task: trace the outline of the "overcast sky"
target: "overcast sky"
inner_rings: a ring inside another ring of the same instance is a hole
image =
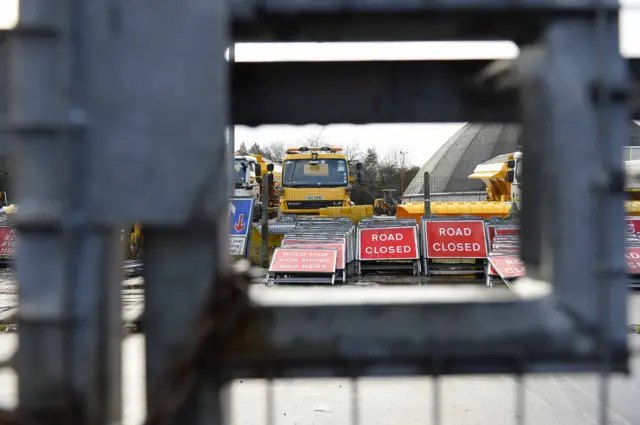
[[[340,60],[444,59],[512,58],[517,56],[519,49],[511,42],[437,43],[422,43],[331,43],[288,43],[237,44],[235,55],[237,61],[274,61],[301,60],[305,61]],[[236,147],[242,142],[249,144],[255,142],[264,144],[274,141],[281,141],[290,146],[296,146],[300,140],[316,136],[322,130],[322,140],[333,145],[344,145],[357,142],[362,150],[374,145],[383,156],[393,149],[407,152],[406,161],[420,166],[452,135],[464,124],[409,124],[356,126],[352,125],[333,125],[322,128],[315,126],[296,127],[286,126],[267,126],[256,128],[236,127]],[[640,57],[640,0],[626,0],[621,2],[624,8],[621,17],[621,52],[628,57]],[[0,28],[12,27],[17,19],[17,0],[0,0]]]

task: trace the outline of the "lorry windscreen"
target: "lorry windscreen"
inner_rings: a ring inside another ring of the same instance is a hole
[[[237,188],[241,188],[243,183],[247,182],[246,181],[246,170],[241,166],[242,161],[238,160],[234,160],[234,179],[235,187]]]
[[[343,159],[319,159],[315,161],[308,159],[298,159],[294,160],[286,160],[283,165],[282,185],[285,187],[312,187],[325,186],[336,187],[347,186],[348,180],[347,162]]]

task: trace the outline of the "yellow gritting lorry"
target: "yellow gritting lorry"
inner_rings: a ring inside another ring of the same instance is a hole
[[[321,209],[329,207],[347,207],[352,205],[350,197],[351,188],[348,161],[340,147],[304,147],[288,149],[283,161],[282,176],[278,213],[281,218],[290,215],[319,215]],[[362,163],[356,163],[357,182],[360,183],[362,178]]]

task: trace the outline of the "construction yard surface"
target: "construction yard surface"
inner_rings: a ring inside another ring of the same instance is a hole
[[[440,379],[440,412],[443,425],[504,425],[517,423],[517,391],[523,387],[525,400],[525,423],[552,425],[583,425],[597,422],[599,408],[598,379],[594,374],[565,374],[561,375],[527,375],[522,382],[511,376],[479,376],[447,377]],[[273,382],[273,417],[278,425],[343,425],[353,423],[354,416],[353,401],[357,399],[359,424],[394,425],[433,424],[433,378],[411,377],[407,378],[375,378],[359,379],[356,385],[345,379],[282,379]],[[134,334],[123,337],[123,425],[137,425],[143,421],[145,405],[144,334]],[[245,380],[234,382],[231,387],[231,425],[260,425],[268,423],[267,414],[269,407],[266,380]],[[615,376],[611,378],[610,425],[640,424],[640,410],[636,408],[640,395],[640,356],[636,355],[631,359],[631,376]],[[16,283],[11,272],[0,272],[0,310],[8,332],[0,333],[0,362],[12,355],[18,347],[17,334],[12,331],[18,304]],[[142,278],[123,280],[123,309],[125,322],[138,316],[142,311],[144,292]],[[0,405],[13,408],[17,402],[17,376],[12,370],[4,369],[0,371]],[[419,284],[424,277],[405,277],[375,276],[349,285],[366,287],[387,284]],[[629,303],[629,324],[640,324],[640,292],[630,292]],[[640,353],[640,335],[630,334],[631,347],[636,353]]]

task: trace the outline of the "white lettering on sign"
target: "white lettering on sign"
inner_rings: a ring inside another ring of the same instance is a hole
[[[472,232],[473,231],[469,228],[440,228],[439,231],[439,235],[442,236],[471,236]]]
[[[5,227],[0,229],[0,256],[14,256],[17,245],[17,231],[13,228]]]
[[[417,238],[417,229],[414,227],[392,227],[388,228],[359,229],[359,259],[362,261],[371,261],[400,259],[404,260],[417,259],[419,256],[419,252]]]
[[[526,275],[526,267],[524,261],[516,256],[495,256],[489,258],[490,263],[493,270],[504,279],[510,279],[520,277]]]
[[[407,253],[412,253],[412,247],[408,246],[381,246],[379,247],[365,247],[365,252],[368,254],[386,254]]]
[[[462,259],[466,258],[470,259],[475,258],[486,258],[487,253],[485,226],[482,220],[430,220],[425,222],[424,229],[426,253],[427,258],[439,259],[444,258],[453,259],[458,258]]]
[[[246,242],[246,238],[242,237],[229,237],[229,251],[231,256],[242,256],[245,254]]]
[[[506,261],[505,259],[505,264],[509,266],[518,265],[523,265],[525,264],[523,260],[519,259],[507,259]]]
[[[436,242],[432,244],[433,249],[438,252],[479,252],[483,249],[480,243],[444,243]]]
[[[373,234],[372,237],[372,241],[379,241],[383,242],[390,241],[399,241],[403,239],[403,235],[398,233],[396,234],[386,234],[382,233],[380,234]]]
[[[525,274],[526,270],[526,268],[524,267],[506,267],[505,270],[506,274],[512,275]]]
[[[635,252],[626,252],[625,255],[626,258],[629,259],[635,260],[640,259],[640,254],[639,254]]]
[[[311,273],[334,273],[336,268],[337,250],[323,249],[313,249],[277,248],[274,254],[273,260],[269,270],[272,272],[295,272],[302,273],[306,272]]]

